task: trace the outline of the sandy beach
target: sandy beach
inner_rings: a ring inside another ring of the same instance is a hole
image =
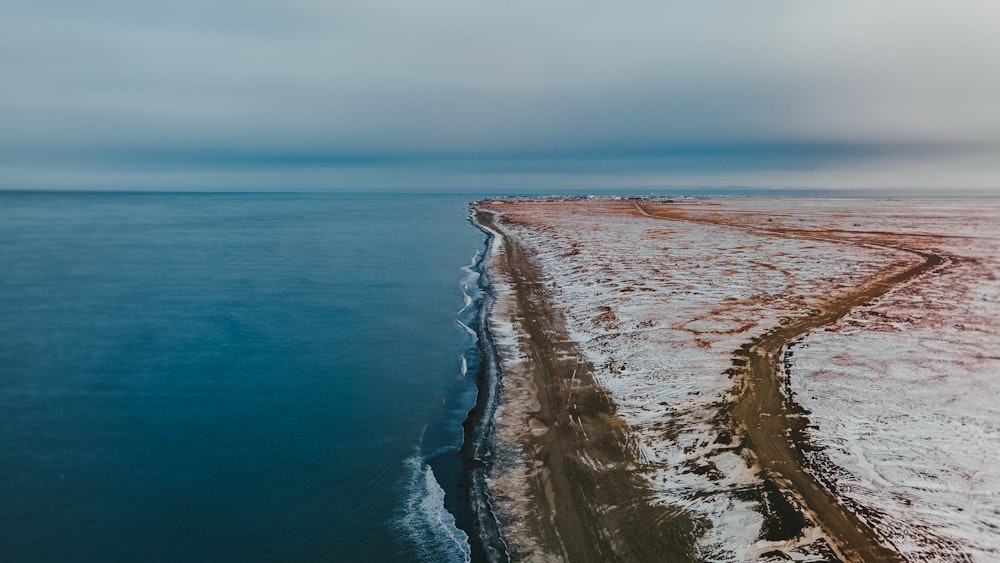
[[[561,314],[547,302],[538,275],[518,244],[504,236],[502,249],[490,264],[495,284],[502,285],[494,311],[496,319],[512,318],[516,344],[509,331],[493,329],[508,348],[507,359],[513,359],[513,345],[518,349],[518,362],[504,361],[505,378],[501,411],[497,414],[500,460],[492,484],[514,560],[549,561],[637,561],[688,560],[698,521],[685,511],[650,503],[651,490],[633,470],[640,459],[608,393],[593,381],[593,368],[577,345],[568,337]],[[475,220],[487,229],[498,229],[491,215],[479,211]]]
[[[835,331],[860,310],[888,304],[957,270],[967,283],[934,308],[941,314],[958,314],[971,298],[996,308],[996,264],[988,261],[999,237],[996,228],[982,230],[1000,210],[969,205],[958,210],[975,231],[954,224],[960,216],[930,218],[934,207],[883,203],[874,223],[870,202],[783,200],[642,201],[561,199],[484,201],[476,204],[475,221],[498,234],[488,268],[494,280],[495,302],[490,318],[503,374],[496,419],[495,462],[488,479],[497,515],[514,560],[549,561],[822,560],[982,560],[999,548],[985,526],[972,521],[935,531],[909,512],[894,512],[891,500],[908,493],[911,506],[921,506],[920,487],[911,481],[880,482],[883,497],[857,498],[866,467],[884,478],[886,468],[866,452],[880,441],[880,404],[848,414],[851,418],[872,418],[865,436],[839,436],[837,417],[817,420],[802,403],[824,398],[798,399],[793,373],[810,380],[798,358],[815,335]],[[967,464],[979,472],[1000,448],[1000,417],[987,411],[979,420],[984,453]],[[961,469],[940,477],[962,490],[980,487],[988,510],[997,508],[988,493],[998,482],[988,474],[963,485]],[[869,374],[863,330],[856,337],[857,358],[835,360],[846,372]],[[966,377],[999,372],[996,358],[987,353],[968,366]],[[986,317],[973,335],[989,345],[996,329]],[[947,508],[928,496],[929,514]],[[905,443],[889,465],[906,462]],[[845,450],[857,453],[854,460],[834,454]],[[972,388],[957,400],[974,402]],[[940,416],[958,416],[945,407]]]

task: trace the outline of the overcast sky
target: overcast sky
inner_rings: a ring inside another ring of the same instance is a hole
[[[311,189],[517,189],[731,185],[793,187],[1000,188],[1000,1],[666,1],[512,0],[504,1],[174,0],[156,3],[133,0],[5,0],[0,9],[0,188]]]

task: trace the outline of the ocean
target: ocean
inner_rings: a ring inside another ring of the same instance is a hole
[[[471,545],[466,470],[459,455],[466,413],[474,406],[481,353],[474,332],[483,293],[475,266],[484,249],[485,236],[467,221],[469,195],[329,194],[54,193],[0,192],[0,531],[0,559],[8,561],[469,561],[483,558]]]

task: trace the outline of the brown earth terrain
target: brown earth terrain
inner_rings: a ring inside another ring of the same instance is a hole
[[[849,510],[809,472],[802,451],[810,446],[802,433],[808,421],[781,393],[782,375],[779,364],[780,351],[801,335],[840,319],[854,308],[876,299],[893,288],[944,263],[942,256],[883,243],[879,245],[917,254],[923,260],[906,270],[884,278],[874,280],[851,293],[832,298],[821,307],[800,318],[789,319],[782,326],[754,339],[736,352],[740,387],[737,401],[726,409],[728,414],[766,474],[787,494],[793,495],[814,517],[815,521],[833,541],[838,554],[847,561],[901,561],[898,554],[884,545],[882,539],[854,513]],[[644,215],[675,220],[700,221],[716,224],[732,224],[717,216],[701,217],[653,211],[637,202],[636,207]],[[803,229],[776,229],[772,231],[776,236],[785,236],[790,233],[826,239],[840,233],[828,232],[808,232]],[[894,236],[890,233],[865,232],[861,234]]]
[[[640,462],[625,422],[617,417],[614,403],[593,378],[593,367],[585,360],[579,345],[569,340],[560,312],[550,306],[530,256],[512,237],[504,236],[506,250],[498,262],[512,280],[522,332],[520,346],[528,360],[536,392],[537,410],[532,412],[524,450],[531,472],[533,503],[538,512],[531,530],[551,554],[568,561],[681,561],[698,559],[694,543],[705,524],[694,514],[653,501],[647,482],[634,471]],[[724,214],[693,213],[681,206],[636,204],[629,212],[654,220],[705,222],[781,237],[813,238],[824,241],[879,246],[912,254],[912,266],[876,277],[849,292],[833,295],[823,304],[784,319],[781,325],[749,341],[734,353],[735,401],[722,406],[721,414],[760,467],[765,484],[791,505],[786,519],[799,519],[795,507],[803,510],[827,533],[839,558],[849,561],[893,561],[901,559],[858,515],[847,508],[810,472],[802,452],[810,447],[803,432],[808,421],[782,393],[783,375],[779,366],[781,350],[797,337],[841,318],[855,308],[940,265],[946,260],[937,254],[911,250],[897,234],[868,231],[834,232],[763,225]],[[504,235],[503,224],[496,224],[495,215],[479,209],[475,217],[479,223]],[[514,552],[515,559],[531,559],[530,554]]]
[[[505,268],[512,281],[525,334],[521,346],[529,360],[536,389],[537,410],[532,413],[525,451],[537,469],[533,474],[531,491],[538,514],[532,529],[550,554],[567,561],[580,562],[624,561],[690,561],[699,524],[693,516],[681,510],[651,504],[648,486],[633,470],[637,461],[624,422],[616,416],[614,404],[592,377],[593,367],[585,360],[577,344],[569,340],[558,311],[548,305],[535,268],[516,242],[505,236],[505,249],[500,267]],[[475,221],[502,234],[502,227],[494,223],[492,214],[478,211]],[[531,560],[532,554],[514,552],[514,560]]]

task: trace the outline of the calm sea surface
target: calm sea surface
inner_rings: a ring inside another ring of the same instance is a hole
[[[84,561],[305,560],[367,561],[466,560],[470,551],[451,514],[443,510],[443,489],[425,461],[461,445],[461,420],[476,396],[471,374],[463,376],[463,360],[474,362],[475,339],[456,321],[472,319],[463,290],[476,302],[476,274],[469,266],[483,245],[483,235],[467,223],[464,205],[472,196],[381,195],[0,193],[0,561]]]

